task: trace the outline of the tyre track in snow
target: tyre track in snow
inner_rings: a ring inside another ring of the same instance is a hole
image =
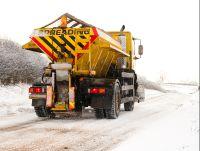
[[[34,151],[43,150],[110,150],[114,146],[127,138],[146,126],[151,122],[168,115],[169,113],[177,110],[180,105],[187,101],[188,96],[180,94],[172,93],[166,93],[161,95],[154,98],[149,99],[149,101],[136,105],[134,112],[128,112],[122,111],[119,118],[116,120],[106,120],[108,119],[98,120],[94,119],[94,117],[89,118],[69,119],[71,120],[66,119],[62,120],[57,119],[53,120],[33,120],[26,123],[18,124],[12,127],[8,127],[7,129],[0,129],[0,139],[3,135],[7,135],[6,141],[0,142],[0,150],[36,150]]]
[[[25,122],[19,123],[18,124],[4,127],[0,127],[0,131],[6,131],[6,132],[10,131],[14,131],[22,129],[32,125],[32,124],[36,124],[43,121],[48,121],[48,120],[50,121],[62,119],[60,120],[73,120],[73,118],[63,118],[65,119],[59,118],[54,119],[44,118],[39,118],[34,120],[29,120]],[[164,94],[157,96],[148,98],[148,100],[151,100],[152,101],[156,99],[157,98],[161,98],[166,94]],[[85,119],[88,119],[88,117],[85,117],[76,119],[74,118],[75,120],[72,122],[76,122],[80,121],[84,122]],[[123,109],[121,112],[122,115],[123,111],[125,113],[131,113],[129,112],[125,112]],[[93,117],[92,115],[91,117]],[[98,119],[97,121],[99,121]]]
[[[4,132],[15,131],[23,129],[28,127],[32,125],[33,124],[43,121],[50,120],[48,119],[39,119],[35,120],[31,120],[26,122],[20,123],[16,125],[12,125],[7,127],[0,127],[0,132]]]

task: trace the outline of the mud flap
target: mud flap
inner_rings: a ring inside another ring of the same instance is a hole
[[[46,103],[46,107],[52,107],[53,105],[53,90],[52,86],[47,86],[47,94]]]
[[[91,101],[91,107],[94,108],[95,108],[110,109],[112,105],[112,98],[109,96],[92,96]]]
[[[75,109],[75,91],[74,87],[70,87],[69,90],[69,110],[71,111]]]
[[[36,107],[45,106],[46,104],[46,100],[44,99],[33,99],[32,102],[32,106]]]

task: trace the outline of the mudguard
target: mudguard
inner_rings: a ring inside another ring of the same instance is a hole
[[[85,79],[81,81],[80,86],[79,88],[81,89],[80,92],[83,97],[83,95],[90,99],[90,103],[89,106],[91,106],[93,108],[97,108],[110,109],[112,104],[113,87],[116,82],[120,82],[119,81],[115,79],[97,78],[83,78]],[[91,88],[104,88],[106,89],[106,93],[104,94],[88,94],[88,89],[90,89]]]

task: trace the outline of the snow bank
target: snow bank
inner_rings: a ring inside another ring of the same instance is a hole
[[[167,116],[155,122],[150,123],[146,123],[149,125],[144,128],[136,133],[133,133],[132,137],[127,140],[114,149],[114,151],[130,151],[134,150],[141,151],[199,151],[199,92],[197,91],[194,93],[190,94],[190,100],[180,106],[179,107],[175,112],[171,113]],[[188,94],[191,92],[187,93]]]
[[[138,83],[142,84],[142,86],[143,84],[146,89],[150,89],[159,91],[163,92],[167,92],[161,85],[155,82],[150,81],[146,79],[146,78],[142,76],[138,76]]]
[[[23,112],[33,112],[33,109],[31,105],[31,100],[28,99],[28,89],[29,85],[23,84],[19,84],[15,86],[0,86],[0,117],[5,115],[9,115],[16,114]]]
[[[191,85],[187,85],[183,84],[184,85],[178,84],[165,84],[164,87],[166,89],[170,89],[171,92],[175,92],[179,93],[190,94],[195,93],[193,92],[198,91],[198,86]]]

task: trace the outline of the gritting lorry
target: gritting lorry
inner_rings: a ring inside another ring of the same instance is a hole
[[[24,49],[40,53],[44,53],[51,61],[48,66],[44,68],[44,70],[41,81],[33,83],[33,84],[29,89],[29,98],[32,99],[32,104],[38,117],[54,117],[61,114],[80,113],[87,107],[93,108],[95,113],[96,118],[100,119],[102,118],[115,119],[119,116],[121,104],[124,104],[124,111],[132,111],[134,108],[134,103],[144,100],[144,90],[137,80],[137,75],[135,71],[135,60],[140,58],[143,53],[143,47],[141,44],[141,40],[133,37],[131,32],[124,31],[125,27],[124,24],[119,32],[108,32],[89,24],[67,13],[43,27],[34,30],[30,37],[31,41],[23,45]],[[138,48],[138,52],[136,52],[136,41],[139,40]]]

